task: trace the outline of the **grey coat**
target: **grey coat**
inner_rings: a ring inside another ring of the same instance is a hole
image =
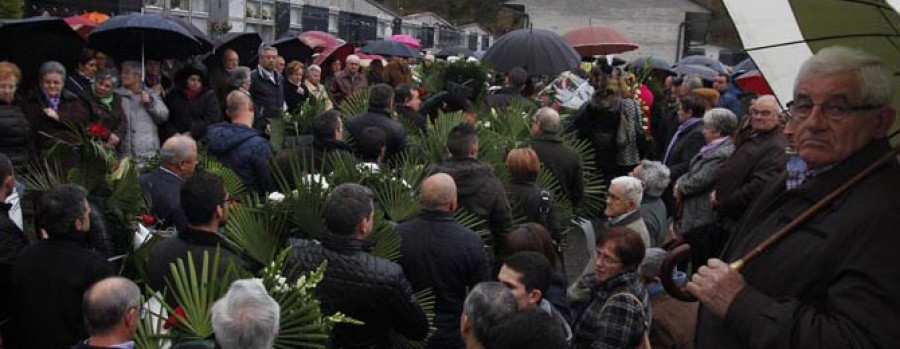
[[[143,157],[150,157],[160,149],[160,140],[158,134],[158,126],[166,121],[169,115],[169,110],[158,94],[149,91],[151,102],[147,105],[143,105],[140,100],[140,94],[135,94],[124,88],[118,88],[114,92],[122,97],[122,107],[127,118],[128,129],[122,140],[121,152],[125,155]]]
[[[719,145],[705,153],[699,153],[692,158],[688,172],[678,178],[676,186],[683,198],[683,210],[680,225],[680,231],[686,233],[693,229],[717,222],[718,217],[711,205],[709,196],[714,189],[719,177],[721,166],[731,155],[735,148],[730,137]]]

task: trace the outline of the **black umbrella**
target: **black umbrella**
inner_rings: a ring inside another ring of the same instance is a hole
[[[553,75],[575,68],[580,63],[580,55],[560,36],[552,31],[540,29],[520,29],[506,34],[497,39],[485,54],[482,60],[491,63],[496,71],[506,72],[517,66],[526,69],[530,75]]]
[[[435,56],[439,58],[444,58],[452,56],[475,57],[476,53],[467,47],[461,46],[452,46],[450,47],[446,47],[438,51]]]
[[[204,62],[210,67],[221,65],[223,55],[225,50],[230,49],[234,50],[237,54],[242,65],[250,67],[256,67],[258,58],[258,50],[262,42],[258,33],[251,33],[229,32],[217,38],[214,42],[214,48],[212,54],[209,55]]]
[[[714,59],[705,56],[699,55],[695,55],[682,58],[676,65],[699,65],[704,66],[713,70],[719,73],[726,73],[727,71],[725,65],[718,61]]]
[[[193,35],[196,40],[200,43],[200,53],[204,53],[212,51],[214,47],[213,43],[203,31],[196,27],[193,23],[186,19],[181,17],[169,15],[165,15],[163,16],[179,25]]]
[[[647,69],[647,68],[664,72],[675,75],[676,73],[668,62],[662,59],[651,57],[641,57],[631,61],[630,65],[636,69]]]
[[[37,83],[37,74],[40,66],[46,61],[51,60],[58,61],[71,70],[76,69],[78,56],[84,45],[84,40],[60,18],[42,17],[33,17],[28,19],[16,20],[0,20],[0,61],[9,61],[15,63],[20,69],[23,75],[18,88],[22,91],[26,91]]]
[[[713,69],[703,65],[687,64],[680,64],[673,67],[674,71],[683,76],[690,75],[694,75],[698,76],[703,80],[714,81],[718,74],[720,73]]]
[[[308,46],[299,39],[299,33],[293,32],[289,32],[273,43],[272,46],[276,47],[280,56],[284,57],[286,62],[297,60],[308,64],[311,60],[314,50]]]
[[[147,14],[133,13],[126,15],[112,17],[97,27],[88,35],[88,47],[99,50],[111,56],[119,62],[129,59],[138,60],[147,59],[184,58],[201,53],[201,43],[187,30],[159,14]]]
[[[422,58],[422,55],[417,51],[404,43],[388,40],[381,40],[370,43],[361,49],[362,53],[396,57]]]

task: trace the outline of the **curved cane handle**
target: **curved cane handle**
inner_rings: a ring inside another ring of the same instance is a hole
[[[691,255],[691,248],[689,244],[681,244],[671,250],[663,261],[658,276],[661,281],[662,286],[670,296],[681,301],[691,302],[698,300],[692,295],[682,286],[677,285],[673,277],[676,266],[682,261],[689,259]]]

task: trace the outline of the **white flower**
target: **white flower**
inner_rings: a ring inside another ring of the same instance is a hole
[[[325,190],[329,189],[329,184],[324,177],[318,174],[306,174],[308,175],[304,176],[302,182],[306,184],[316,183],[320,185],[323,190]]]
[[[278,203],[282,202],[285,198],[285,195],[279,192],[273,192],[269,194],[268,199],[271,201]]]
[[[490,128],[491,126],[491,122],[489,121],[485,121],[483,124],[484,128]],[[492,111],[494,111],[493,108]]]

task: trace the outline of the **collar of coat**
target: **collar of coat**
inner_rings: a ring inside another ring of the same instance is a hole
[[[562,142],[562,138],[558,134],[550,133],[546,133],[542,132],[542,133],[534,135],[533,138],[534,141],[545,141],[549,142],[560,143]]]
[[[373,244],[367,241],[349,237],[341,236],[330,233],[326,233],[320,241],[323,247],[341,253],[347,254],[357,252],[370,252],[374,246]]]
[[[877,140],[874,140],[846,159],[824,172],[807,181],[797,189],[796,195],[807,198],[811,202],[816,202],[827,195],[878,159],[886,153],[892,150],[889,141],[885,138]],[[890,162],[887,166],[893,167],[896,171],[897,167],[896,162]]]
[[[188,228],[178,233],[178,238],[192,245],[205,246],[211,246],[209,247],[220,246],[225,247],[229,246],[225,239],[217,233],[197,230],[192,228]]]
[[[423,218],[430,221],[455,221],[454,213],[443,211],[435,210],[423,209],[419,216]]]

